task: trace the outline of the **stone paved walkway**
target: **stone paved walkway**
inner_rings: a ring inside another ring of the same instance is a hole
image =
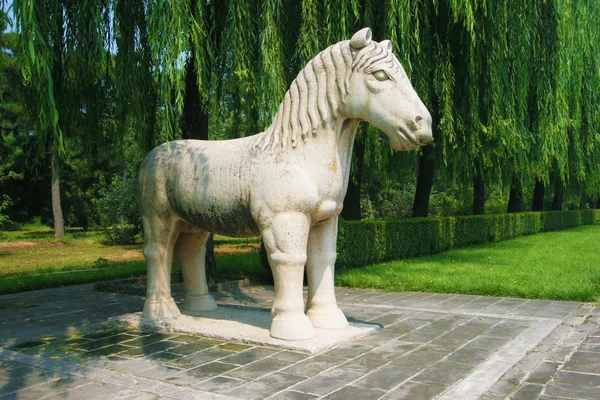
[[[592,304],[420,293],[392,293],[346,289],[337,289],[340,306],[351,320],[382,324],[382,330],[318,355],[312,355],[270,348],[223,342],[182,335],[104,330],[107,317],[141,310],[143,297],[95,292],[90,284],[65,288],[0,296],[0,399],[227,399],[379,399],[600,399],[600,307]],[[251,287],[216,295],[219,305],[270,308],[272,289],[268,287]]]

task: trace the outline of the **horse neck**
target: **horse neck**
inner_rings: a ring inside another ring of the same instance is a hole
[[[345,169],[346,165],[349,169],[352,158],[352,149],[354,145],[354,140],[358,126],[359,120],[355,119],[341,119],[336,123],[335,132],[335,145],[340,163]]]
[[[350,171],[353,146],[359,120],[340,117],[336,119],[320,125],[317,134],[294,148],[290,146],[283,150],[284,158],[296,160],[301,160],[302,164],[306,162],[314,167],[331,169],[333,164],[340,166],[339,171],[342,177],[346,189]]]
[[[350,172],[353,147],[358,125],[361,120],[353,119],[343,119],[338,122],[336,129],[336,145],[338,158],[343,171],[344,181],[344,188],[347,188]]]
[[[305,157],[313,153],[320,154],[324,159],[326,154],[332,157],[336,154],[342,164],[346,161],[350,161],[351,152],[359,120],[346,118],[341,116],[333,120],[320,124],[315,135],[298,144],[296,147],[288,146],[282,151],[288,154],[301,154]]]

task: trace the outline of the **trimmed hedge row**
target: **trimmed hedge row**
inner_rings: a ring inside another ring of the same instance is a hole
[[[360,266],[385,261],[438,253],[454,248],[479,243],[496,242],[521,236],[600,222],[600,210],[577,210],[570,211],[533,212],[470,216],[391,220],[340,221],[337,245],[337,266],[345,268]]]

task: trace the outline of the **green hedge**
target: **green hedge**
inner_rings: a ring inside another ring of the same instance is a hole
[[[336,265],[340,267],[355,267],[384,261],[438,253],[454,248],[478,243],[495,242],[521,236],[600,222],[600,210],[579,210],[571,211],[534,212],[473,216],[391,220],[340,221],[337,248],[338,255]]]

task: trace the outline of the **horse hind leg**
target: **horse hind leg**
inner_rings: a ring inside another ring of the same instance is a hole
[[[175,318],[179,316],[180,312],[171,294],[171,271],[173,252],[173,245],[177,237],[176,223],[173,219],[165,220],[157,216],[143,216],[143,222],[145,239],[144,254],[147,265],[147,298],[144,306],[143,317],[154,321],[158,321]]]
[[[174,248],[174,255],[177,263],[182,271],[186,293],[184,302],[182,308],[186,314],[194,315],[204,311],[211,311],[217,309],[217,305],[212,297],[209,293],[206,278],[205,262],[206,246],[210,233],[203,231],[197,232],[181,232]]]

